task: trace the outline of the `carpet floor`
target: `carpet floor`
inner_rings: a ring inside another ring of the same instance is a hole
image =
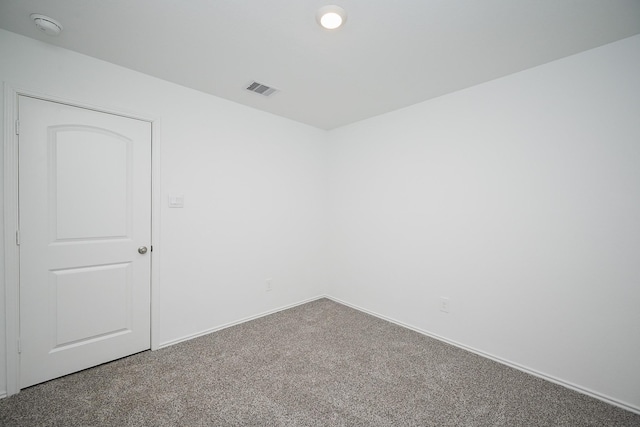
[[[0,426],[12,426],[364,426],[640,426],[640,416],[492,361],[326,299],[321,299],[157,351],[141,353],[22,390],[19,394],[0,400]]]

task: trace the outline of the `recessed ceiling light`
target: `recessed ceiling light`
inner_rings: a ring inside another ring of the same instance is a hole
[[[332,30],[337,28],[344,24],[346,20],[347,15],[345,9],[339,6],[335,5],[328,5],[318,9],[316,14],[316,18],[318,22],[323,28]]]
[[[61,24],[57,21],[47,16],[39,14],[31,14],[30,16],[36,25],[39,30],[51,36],[55,36],[59,35],[63,28]]]

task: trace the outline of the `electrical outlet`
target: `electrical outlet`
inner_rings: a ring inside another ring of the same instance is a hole
[[[441,297],[440,300],[440,311],[447,313],[451,312],[450,311],[450,301],[448,297]]]
[[[266,291],[269,292],[272,290],[272,280],[273,279],[269,278],[267,279],[266,280]]]

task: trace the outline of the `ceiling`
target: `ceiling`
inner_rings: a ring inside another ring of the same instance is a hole
[[[640,33],[640,0],[256,0],[0,0],[0,28],[53,44],[204,92],[323,129],[330,129],[404,107]],[[315,21],[315,11],[323,5],[336,3],[347,9],[347,23],[339,30],[323,30]],[[38,31],[28,16],[32,13],[45,14],[61,22],[65,29],[59,37],[50,37]],[[245,87],[254,80],[279,89],[273,96],[265,97],[246,91]]]

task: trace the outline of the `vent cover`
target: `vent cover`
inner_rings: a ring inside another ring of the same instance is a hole
[[[267,97],[271,95],[276,92],[278,91],[274,88],[254,81],[250,85],[246,87],[247,90]]]

